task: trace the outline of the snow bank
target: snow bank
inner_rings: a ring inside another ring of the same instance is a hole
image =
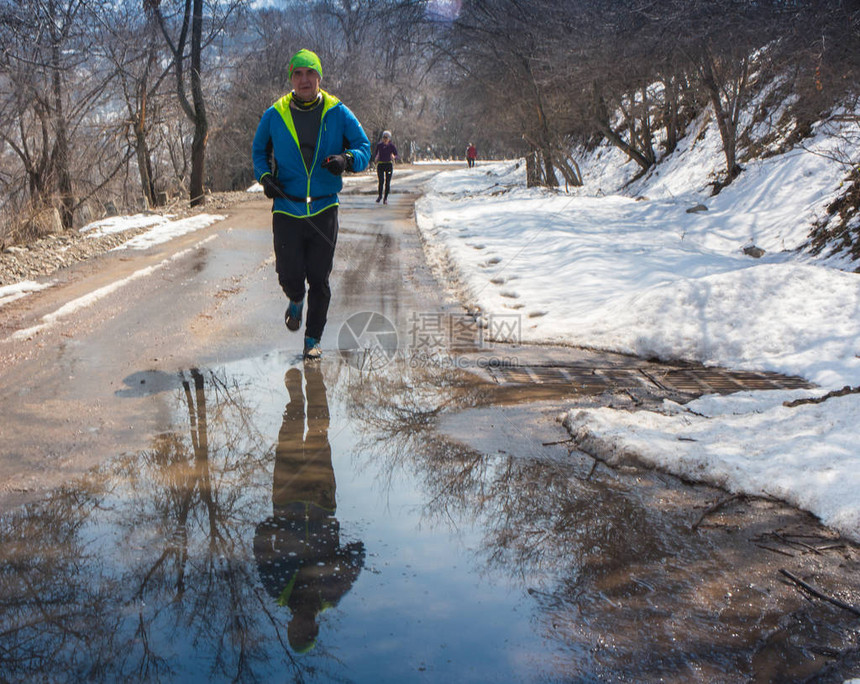
[[[642,179],[631,182],[636,170],[611,148],[601,147],[580,160],[587,185],[567,193],[525,188],[524,165],[512,162],[442,173],[417,206],[417,223],[428,243],[457,266],[462,298],[490,313],[519,314],[524,341],[572,344],[666,359],[800,375],[821,386],[807,396],[860,383],[860,277],[845,260],[815,258],[802,251],[812,223],[837,195],[847,168],[837,161],[843,139],[820,132],[801,149],[747,164],[743,174],[714,198],[707,187],[723,163],[717,130],[704,127],[684,140],[674,154]],[[798,396],[796,390],[702,398],[685,409],[669,407],[662,413],[601,409],[570,411],[565,423],[583,446],[610,460],[636,459],[684,476],[708,481],[733,491],[777,496],[818,515],[825,522],[860,541],[860,431],[856,426],[860,397],[855,394],[787,409],[782,402]],[[765,250],[760,259],[746,254],[752,246]]]
[[[832,398],[822,403],[788,408],[782,404],[786,392],[769,392],[780,402],[772,406],[772,399],[748,393],[730,397],[711,397],[692,402],[683,410],[668,410],[667,415],[646,411],[630,412],[607,409],[572,410],[563,421],[581,448],[617,464],[632,460],[663,469],[693,480],[709,482],[732,492],[776,497],[815,514],[826,524],[860,540],[860,453],[857,449],[857,417],[858,401],[856,395]],[[707,408],[708,416],[695,415]]]

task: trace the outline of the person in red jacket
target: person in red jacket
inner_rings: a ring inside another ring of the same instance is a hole
[[[381,200],[387,205],[387,198],[390,191],[390,184],[393,171],[393,163],[397,156],[397,150],[395,146],[391,141],[391,133],[386,129],[382,134],[382,138],[377,145],[375,154],[373,158],[376,164],[378,179],[378,196],[376,200],[377,204]]]
[[[467,147],[466,154],[469,169],[475,166],[477,157],[477,150],[475,146],[470,142]]]

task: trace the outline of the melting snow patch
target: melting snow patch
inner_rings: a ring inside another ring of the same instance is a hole
[[[213,240],[217,236],[210,236],[199,243],[194,247],[186,249],[175,254],[157,264],[139,270],[124,279],[111,283],[88,294],[68,302],[52,313],[43,316],[40,324],[13,333],[8,339],[27,339],[51,326],[60,319],[68,316],[77,311],[87,307],[109,295],[128,283],[138,279],[152,274],[166,265],[187,255],[208,241]]]
[[[87,237],[96,238],[105,235],[119,233],[132,230],[165,224],[169,222],[172,217],[150,214],[138,214],[130,216],[117,216],[104,219],[88,224],[81,229],[81,233],[90,233]]]
[[[0,287],[0,306],[4,305],[25,296],[30,293],[51,287],[51,283],[43,284],[32,281],[24,281],[14,284]]]
[[[222,220],[227,217],[220,215],[201,214],[176,221],[170,221],[156,225],[150,230],[135,237],[114,249],[137,249],[141,250],[170,241],[170,240],[206,227],[217,221]]]

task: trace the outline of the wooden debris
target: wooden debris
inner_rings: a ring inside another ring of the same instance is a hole
[[[780,573],[800,587],[812,595],[818,598],[826,601],[842,609],[846,610],[859,617],[860,617],[860,609],[850,605],[834,597],[829,596],[820,591],[785,569],[780,569]]]
[[[803,398],[791,401],[783,402],[784,407],[794,407],[806,404],[819,404],[831,398],[843,396],[855,393],[860,393],[860,386],[856,387],[846,386],[840,389],[832,391],[820,397]]]
[[[744,498],[744,494],[733,494],[718,501],[703,512],[697,521],[691,525],[691,531],[696,531],[707,516],[718,510],[725,505],[735,500]]]

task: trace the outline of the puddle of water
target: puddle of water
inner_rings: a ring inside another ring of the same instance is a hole
[[[219,369],[176,374],[142,373],[128,379],[125,394],[152,393],[164,427],[145,452],[128,456],[0,520],[0,542],[4,561],[0,645],[4,677],[90,680],[127,678],[200,680],[301,678],[310,681],[398,681],[424,674],[463,681],[530,679],[543,668],[537,656],[548,648],[529,620],[533,602],[515,583],[482,567],[474,558],[481,536],[467,508],[429,515],[420,477],[396,442],[372,429],[348,397],[356,388],[355,372],[343,364],[287,368],[291,360],[276,355]]]
[[[721,681],[747,681],[753,654],[779,675],[760,635],[779,626],[780,611],[760,608],[766,588],[745,580],[741,594],[726,592],[724,572],[707,564],[715,548],[661,520],[661,506],[633,495],[625,483],[594,480],[575,463],[519,457],[510,447],[481,453],[442,439],[432,432],[440,413],[453,406],[478,405],[485,390],[453,371],[423,378],[394,362],[375,373],[360,373],[339,358],[302,366],[294,357],[275,354],[218,368],[174,374],[146,372],[130,376],[119,396],[149,395],[162,427],[145,452],[123,455],[100,470],[0,519],[0,661],[4,678],[63,680],[269,680],[387,682],[416,681],[606,681],[608,673],[637,681],[690,680],[721,674]],[[773,648],[807,665],[816,657],[784,645],[798,635],[788,625]]]

